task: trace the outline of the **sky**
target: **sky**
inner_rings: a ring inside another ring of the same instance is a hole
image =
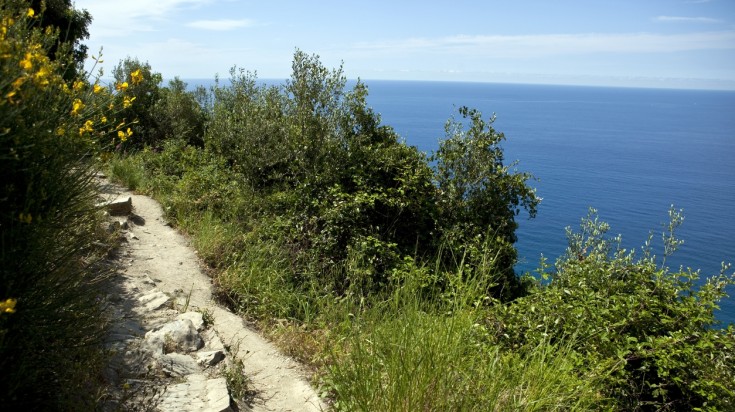
[[[257,73],[260,79],[287,79],[291,74],[291,60],[296,49],[319,56],[324,65],[333,69],[343,64],[347,78],[376,79],[561,84],[638,87],[691,88],[735,90],[735,0],[572,0],[438,1],[426,0],[318,1],[158,0],[76,0],[75,8],[88,10],[93,16],[88,44],[90,55],[98,56],[102,46],[102,66],[108,75],[114,65],[128,56],[147,62],[165,78],[200,79],[227,78],[233,66]]]

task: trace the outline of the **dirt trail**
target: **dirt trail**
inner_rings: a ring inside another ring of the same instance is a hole
[[[257,411],[319,411],[328,409],[306,380],[303,371],[295,361],[279,353],[277,348],[244,323],[242,319],[213,301],[212,280],[201,271],[199,258],[183,236],[167,224],[160,205],[151,198],[126,191],[115,185],[103,182],[102,189],[108,202],[118,198],[132,199],[132,215],[111,218],[124,241],[116,259],[120,269],[111,286],[111,306],[118,321],[108,344],[120,353],[118,360],[111,372],[110,380],[129,388],[130,384],[144,380],[139,376],[152,364],[164,372],[158,384],[167,388],[156,388],[158,410],[223,410],[220,395],[225,365],[236,357],[242,360],[245,374],[250,381],[248,388],[256,391],[252,401],[247,405],[231,403],[230,408]],[[165,349],[170,343],[158,344],[158,353],[151,355],[151,342],[156,342],[152,335],[167,323],[178,321],[181,312],[197,312],[206,314],[207,327],[197,326],[204,343],[200,349],[180,349],[181,355]],[[222,351],[227,361],[217,365],[215,360],[202,360],[205,355]],[[181,358],[181,366],[173,362]]]

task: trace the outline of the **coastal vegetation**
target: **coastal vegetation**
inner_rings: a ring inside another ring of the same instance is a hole
[[[448,122],[437,152],[425,154],[404,142],[367,104],[368,85],[362,82],[349,89],[342,68],[326,69],[317,56],[295,51],[291,78],[283,84],[269,85],[237,67],[210,89],[191,89],[179,78],[162,85],[162,77],[147,63],[131,58],[120,62],[108,87],[78,69],[71,46],[58,43],[59,31],[39,23],[26,2],[14,1],[2,9],[2,79],[0,140],[3,182],[1,204],[0,356],[3,405],[54,405],[53,409],[93,409],[98,392],[101,325],[96,283],[107,271],[100,262],[100,226],[92,175],[99,166],[124,185],[157,198],[172,223],[188,235],[212,273],[220,299],[254,322],[286,351],[312,369],[315,381],[336,410],[640,410],[732,410],[735,397],[735,326],[717,324],[715,313],[728,285],[735,283],[729,267],[705,280],[692,270],[669,270],[665,261],[680,245],[675,232],[684,217],[672,207],[669,226],[661,238],[663,256],[653,255],[653,236],[639,251],[625,250],[592,209],[577,231],[568,228],[569,249],[552,264],[542,259],[536,274],[515,273],[517,216],[535,215],[540,201],[531,185],[532,177],[504,158],[502,134],[478,111],[462,106]]]
[[[315,57],[296,50],[291,79],[282,85],[266,85],[250,73],[234,68],[228,81],[220,81],[209,91],[189,91],[176,79],[151,110],[155,118],[175,118],[177,130],[205,130],[200,139],[173,136],[126,154],[118,154],[108,163],[114,177],[160,199],[171,219],[188,234],[213,272],[222,297],[241,313],[254,320],[288,352],[314,368],[316,380],[338,410],[724,410],[732,409],[735,329],[718,324],[714,316],[718,302],[735,279],[724,266],[721,274],[702,281],[697,271],[670,271],[665,262],[680,244],[675,231],[684,219],[680,210],[670,209],[670,224],[661,238],[662,256],[654,256],[653,237],[639,251],[625,250],[592,208],[577,232],[568,228],[569,249],[553,263],[542,261],[535,275],[514,273],[516,216],[523,212],[533,216],[539,201],[529,183],[533,178],[505,161],[501,144],[505,137],[476,110],[463,107],[446,123],[446,136],[435,153],[428,156],[405,144],[366,104],[367,86],[360,82],[348,90],[341,68],[329,70]],[[174,116],[169,98],[190,109],[185,116]],[[144,64],[127,61],[122,65],[136,71]]]
[[[115,91],[101,84],[97,77],[84,75],[80,69],[84,50],[80,43],[86,35],[87,14],[72,9],[70,1],[41,2],[13,1],[4,1],[0,11],[0,199],[0,402],[4,410],[93,409],[100,395],[97,384],[103,355],[100,344],[105,329],[97,287],[109,270],[101,263],[106,251],[105,234],[101,229],[101,216],[95,206],[97,193],[93,178],[97,165],[95,157],[129,137],[126,120],[119,114],[126,96],[123,90]],[[66,26],[56,26],[63,20]]]

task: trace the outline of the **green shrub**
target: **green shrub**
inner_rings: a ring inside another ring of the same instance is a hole
[[[104,320],[100,313],[98,284],[108,270],[100,263],[104,249],[99,247],[101,220],[98,214],[93,162],[102,141],[119,140],[118,131],[126,138],[125,125],[115,121],[115,110],[108,108],[112,98],[96,80],[91,84],[74,73],[75,64],[67,46],[59,46],[58,29],[41,27],[40,10],[29,10],[27,1],[7,1],[0,10],[0,174],[3,180],[0,186],[0,302],[15,304],[0,314],[0,402],[5,409],[92,409],[98,390]],[[78,12],[70,8],[64,12],[73,18]]]
[[[270,199],[264,209],[282,217],[280,228],[295,269],[295,278],[321,283],[327,280],[338,294],[357,292],[362,295],[379,292],[388,285],[391,271],[406,257],[433,262],[441,246],[445,249],[442,272],[454,271],[462,257],[480,265],[492,247],[492,271],[504,274],[500,277],[485,271],[497,282],[493,293],[509,298],[518,295],[520,283],[513,272],[515,231],[514,216],[525,207],[533,217],[538,200],[533,190],[526,186],[527,174],[511,173],[509,166],[503,166],[503,155],[499,143],[503,137],[482,120],[478,112],[463,108],[460,113],[472,121],[467,133],[460,122],[450,122],[447,127],[447,139],[433,158],[437,163],[437,170],[432,170],[426,155],[402,142],[392,128],[380,124],[380,117],[367,106],[367,86],[359,82],[349,91],[341,68],[328,70],[313,56],[297,51],[294,57],[292,78],[283,86],[258,85],[255,75],[232,69],[231,86],[215,87],[212,115],[205,137],[205,147],[244,181],[237,183],[252,189],[256,197]]]
[[[582,224],[582,232],[578,234],[569,231],[570,244],[565,256],[557,261],[555,274],[544,274],[551,277],[550,283],[539,287],[535,292],[508,305],[497,307],[488,318],[487,327],[492,340],[514,350],[525,347],[535,347],[541,341],[574,341],[573,349],[579,354],[579,371],[592,371],[604,382],[606,394],[617,408],[626,410],[732,410],[735,393],[735,365],[730,361],[735,353],[735,337],[732,325],[724,330],[717,329],[714,315],[718,301],[725,296],[725,286],[735,283],[735,276],[718,275],[709,279],[699,287],[699,273],[690,271],[671,272],[664,266],[659,266],[647,247],[640,258],[620,248],[620,237],[609,239],[605,235],[610,226],[599,221],[593,212]],[[673,253],[678,242],[674,236],[674,229],[682,221],[680,213],[671,209],[672,222],[664,238],[666,255]]]
[[[504,134],[498,132],[492,127],[495,117],[486,122],[478,111],[461,106],[459,112],[463,119],[470,119],[467,126],[453,118],[445,124],[446,136],[431,160],[436,162],[436,182],[439,194],[438,199],[440,240],[448,249],[445,256],[456,259],[456,256],[463,256],[465,265],[478,266],[481,259],[485,259],[488,248],[493,251],[493,270],[501,275],[496,285],[494,294],[507,299],[522,295],[521,283],[513,271],[517,253],[513,245],[517,239],[515,233],[518,226],[514,218],[525,208],[531,217],[535,217],[537,205],[541,201],[526,183],[532,176],[527,173],[514,172],[516,164],[504,165],[504,155],[500,144],[505,138]]]

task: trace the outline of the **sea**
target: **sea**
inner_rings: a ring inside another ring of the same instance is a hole
[[[444,135],[444,125],[451,116],[459,117],[458,109],[462,106],[478,109],[486,119],[495,116],[494,128],[506,136],[502,144],[507,165],[517,160],[516,170],[531,173],[536,178],[528,182],[543,199],[533,220],[525,212],[517,216],[519,260],[516,271],[534,273],[543,255],[551,264],[564,253],[567,243],[565,228],[577,229],[591,207],[597,209],[600,219],[610,224],[610,235],[621,235],[623,248],[640,252],[645,242],[652,235],[653,250],[662,262],[662,235],[668,222],[670,208],[682,209],[685,218],[676,235],[685,242],[664,263],[673,270],[685,269],[700,270],[703,279],[720,273],[723,263],[735,262],[735,91],[689,90],[481,83],[365,80],[369,90],[368,103],[386,125],[391,125],[406,143],[428,153],[435,151]],[[724,324],[735,323],[735,288],[728,288],[731,297],[721,300],[717,318]],[[735,272],[735,266],[725,273]]]

